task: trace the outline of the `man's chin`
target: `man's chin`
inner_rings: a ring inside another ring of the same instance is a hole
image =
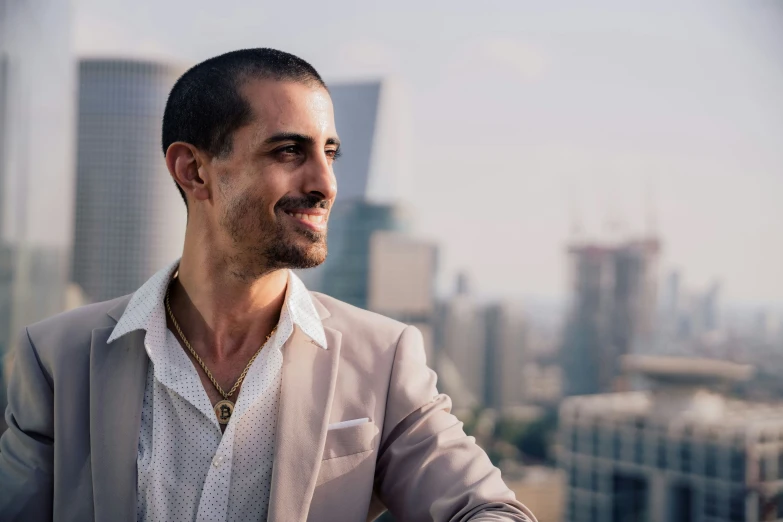
[[[301,258],[302,262],[298,268],[313,268],[322,264],[326,260],[327,254],[325,246],[318,245],[318,248],[311,249],[307,252],[305,252]]]
[[[326,244],[322,243],[317,244],[312,244],[305,246],[295,246],[285,249],[277,249],[277,251],[272,253],[271,258],[275,259],[275,264],[281,268],[302,269],[313,268],[320,265],[326,260],[327,254]]]

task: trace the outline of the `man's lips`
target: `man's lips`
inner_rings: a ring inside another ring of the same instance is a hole
[[[323,209],[318,209],[311,208],[307,209],[294,209],[284,210],[284,213],[302,225],[314,231],[322,231],[326,229],[327,217],[327,210]]]

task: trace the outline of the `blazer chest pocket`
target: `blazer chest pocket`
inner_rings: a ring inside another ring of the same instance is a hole
[[[329,430],[327,433],[322,459],[325,460],[359,453],[373,449],[379,431],[377,426],[371,420],[362,424],[348,427]]]
[[[378,441],[379,429],[375,423],[369,421],[359,425],[343,428],[329,430],[327,433],[322,460],[318,477],[317,486],[349,472],[358,466],[370,456]]]

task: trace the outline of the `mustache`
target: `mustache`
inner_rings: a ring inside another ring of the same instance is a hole
[[[307,209],[324,209],[328,210],[330,206],[328,201],[320,197],[313,195],[308,195],[303,197],[283,197],[275,206],[276,210]]]

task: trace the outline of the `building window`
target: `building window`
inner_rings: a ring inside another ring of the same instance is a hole
[[[680,442],[679,446],[680,468],[681,472],[690,473],[691,471],[691,448],[689,442],[686,440]]]
[[[590,517],[591,522],[602,522],[599,518],[599,512],[597,503],[595,498],[591,504],[590,514],[591,512],[591,519]]]
[[[598,469],[594,467],[591,471],[591,489],[594,491],[600,491],[600,478]]]
[[[598,425],[594,425],[591,430],[592,444],[592,450],[591,455],[601,455],[600,448],[600,433]]]
[[[715,490],[706,490],[704,498],[704,511],[705,515],[710,516],[718,516],[718,505],[717,507],[718,499]]]
[[[718,457],[718,448],[713,444],[709,444],[706,446],[705,457],[705,472],[706,476],[711,477],[717,477]]]
[[[778,461],[778,479],[783,479],[783,452],[779,453],[778,453],[777,457]]]
[[[659,438],[657,441],[657,466],[661,469],[667,469],[667,445],[668,447],[667,440],[663,438]]]
[[[637,521],[642,522],[647,521],[649,493],[647,480],[641,476],[625,475],[621,473],[616,473],[612,478],[612,493],[611,500],[612,520],[621,521]]]
[[[745,452],[741,449],[735,448],[731,450],[730,465],[730,476],[732,481],[737,482],[745,482],[745,477],[746,473],[745,466]]]
[[[745,498],[744,494],[740,492],[737,492],[731,495],[729,518],[731,522],[745,522]]]
[[[613,458],[620,461],[622,453],[622,445],[621,436],[619,432],[615,431],[612,438]]]
[[[634,442],[634,461],[638,464],[644,464],[644,433],[640,430],[635,433]]]

